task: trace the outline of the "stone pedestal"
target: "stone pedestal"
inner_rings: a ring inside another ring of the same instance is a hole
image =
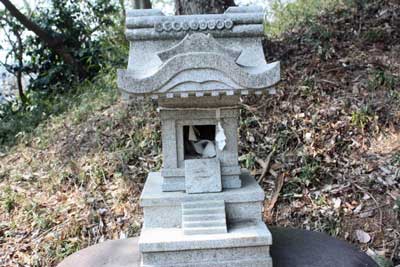
[[[139,241],[139,250],[142,254],[142,267],[171,267],[175,266],[184,267],[194,266],[198,267],[215,266],[265,267],[272,266],[272,260],[269,251],[272,241],[271,233],[262,220],[262,203],[264,199],[264,192],[254,178],[246,170],[242,170],[240,178],[242,182],[242,188],[229,189],[216,193],[188,194],[184,192],[162,192],[163,178],[160,173],[150,173],[143,191],[140,202],[144,210],[144,224]]]
[[[275,228],[270,228],[274,242],[271,248],[271,255],[273,259],[274,267],[359,267],[379,267],[374,261],[364,253],[360,251],[355,247],[343,241],[331,237],[325,234],[316,232],[295,229]],[[138,248],[138,238],[131,238],[104,242],[84,249],[70,256],[60,263],[57,267],[139,267],[142,258]],[[252,256],[251,251],[243,257],[247,258]],[[236,266],[236,264],[228,265],[229,266]],[[269,250],[266,255],[269,257]],[[264,266],[271,266],[269,263]]]

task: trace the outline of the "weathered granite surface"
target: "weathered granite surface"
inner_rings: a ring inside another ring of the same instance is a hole
[[[368,256],[353,246],[345,242],[321,233],[296,229],[270,228],[274,242],[270,249],[274,267],[360,267],[378,267],[378,265]],[[140,267],[141,256],[138,249],[138,238],[130,238],[104,242],[80,251],[70,256],[60,263],[57,267]],[[247,255],[244,258],[252,255],[255,251],[243,250],[241,251]],[[209,251],[207,257],[211,258],[213,254]],[[236,263],[228,266],[236,266]]]
[[[196,235],[185,235],[179,228],[163,229],[158,228],[148,229],[143,229],[139,241],[139,249],[143,255],[143,266],[180,266],[184,267],[195,266],[234,266],[241,266],[245,267],[256,266],[263,266],[272,267],[272,260],[269,254],[269,248],[272,243],[272,238],[270,232],[263,222],[248,222],[232,223],[229,227],[228,233],[224,233]]]
[[[162,137],[163,165],[161,173],[164,178],[163,183],[163,191],[182,191],[186,190],[184,145],[183,127],[190,125],[216,125],[220,122],[226,137],[226,145],[222,151],[218,150],[216,157],[220,163],[222,182],[222,188],[240,188],[241,184],[239,177],[240,175],[240,167],[238,161],[238,153],[237,134],[239,110],[236,106],[230,106],[234,101],[239,99],[236,97],[226,97],[220,100],[224,108],[220,109],[220,120],[217,119],[216,109],[212,108],[206,109],[201,109],[207,105],[210,98],[204,97],[197,100],[194,106],[199,108],[199,110],[187,108],[184,104],[178,104],[177,101],[167,100],[161,102],[160,112],[162,128]],[[216,101],[211,101],[210,105],[217,106]]]
[[[138,238],[130,238],[128,239],[111,240],[88,247],[73,254],[62,261],[57,267],[139,267],[141,262],[141,255],[138,247]]]
[[[209,44],[217,42],[210,36],[199,33],[189,35],[177,45],[174,49],[183,52],[172,56],[172,52],[168,50],[157,53],[158,56],[171,57],[161,64],[157,69],[151,70],[146,73],[120,70],[118,73],[118,87],[126,93],[146,95],[149,94],[159,97],[161,96],[172,97],[179,95],[183,97],[187,95],[201,96],[195,93],[211,94],[213,92],[222,91],[228,95],[243,90],[259,90],[274,86],[280,79],[280,68],[278,62],[256,66],[248,66],[238,65],[235,61],[239,54],[237,54],[227,51],[219,52],[220,46]],[[185,47],[193,47],[193,52],[185,52]],[[198,45],[206,42],[210,43],[206,45]]]
[[[162,187],[164,192],[179,191],[185,191],[186,189],[186,184],[184,175],[180,176],[176,176],[173,173],[173,177],[165,176],[165,168],[164,170],[163,168],[162,173],[164,172],[164,176],[163,183]],[[222,178],[222,187],[223,189],[227,189],[240,188],[242,184],[238,174],[232,175],[228,175],[224,172],[222,171],[223,174],[221,180]],[[180,169],[176,169],[176,173],[180,173]]]
[[[227,233],[227,226],[226,217],[225,202],[222,200],[210,200],[208,201],[186,201],[182,203],[182,227],[184,235],[197,235],[214,234],[218,234]]]
[[[265,31],[263,23],[264,13],[262,9],[251,7],[231,7],[223,14],[180,16],[166,16],[157,10],[147,11],[129,11],[126,22],[127,26],[126,36],[130,42],[130,58],[127,70],[119,70],[118,77],[118,84],[123,95],[127,98],[134,96],[141,97],[148,96],[154,99],[195,96],[248,94],[254,92],[261,92],[267,90],[280,81],[280,69],[279,62],[266,63],[261,41]]]
[[[234,266],[243,267],[272,267],[272,260],[269,254],[269,246],[259,246],[257,247],[249,247],[214,249],[208,249],[183,251],[179,253],[173,252],[144,253],[143,258],[143,266],[154,267],[222,267],[230,267]]]
[[[187,15],[179,16],[165,16],[161,11],[156,9],[150,10],[131,10],[127,11],[127,16],[126,25],[127,29],[126,36],[129,41],[171,39],[182,39],[188,33],[198,32],[213,33],[217,38],[240,37],[262,37],[264,33],[263,24],[264,18],[263,7],[229,7],[224,14]]]
[[[264,29],[262,9],[251,7],[231,7],[223,14],[184,16],[165,16],[158,10],[128,11],[126,36],[130,42],[128,69],[118,71],[118,85],[124,97],[149,97],[159,100],[162,130],[163,167],[161,173],[150,173],[141,196],[141,205],[144,209],[144,223],[139,242],[139,249],[143,256],[141,267],[173,267],[273,266],[269,251],[272,241],[270,232],[262,220],[264,193],[253,177],[240,169],[238,157],[238,96],[253,93],[257,94],[272,89],[280,80],[280,62],[266,63],[261,41]]]
[[[262,212],[264,196],[264,192],[253,177],[246,170],[242,170],[241,178],[243,187],[235,189],[226,189],[218,193],[189,194],[184,192],[162,192],[162,178],[160,173],[150,173],[141,196],[141,205],[144,210],[144,225],[140,237],[140,250],[143,255],[142,266],[151,266],[155,267],[176,266],[186,267],[193,266],[241,266],[245,267],[256,266],[272,266],[272,261],[268,251],[272,241],[270,232],[262,220]]]
[[[163,179],[160,173],[150,173],[148,177],[140,200],[144,213],[144,228],[182,228],[182,212],[181,207],[182,203],[189,201],[201,201],[224,200],[225,204],[226,216],[228,222],[233,222],[249,220],[252,221],[261,221],[264,197],[264,192],[253,177],[243,170],[241,177],[243,187],[239,189],[224,189],[221,193],[187,194],[184,192],[164,192],[162,188],[163,186]]]
[[[258,184],[254,177],[251,176],[248,171],[243,169],[242,176],[241,174],[242,186],[240,189],[224,189],[221,193],[187,194],[184,192],[162,192],[162,177],[159,172],[153,172],[149,174],[142,192],[140,200],[140,205],[145,208],[148,207],[161,206],[180,205],[183,200],[214,200],[224,199],[226,203],[240,203],[247,202],[264,201],[265,194],[262,188]]]
[[[156,228],[144,228],[142,231],[139,242],[139,251],[144,252],[179,251],[184,250],[228,248],[252,246],[268,246],[272,244],[272,237],[266,225],[262,222],[256,222],[247,221],[243,222],[230,223],[228,233],[224,234],[206,235],[186,235],[178,228],[168,228],[164,229]]]
[[[150,206],[144,208],[144,223],[143,227],[148,228],[182,228],[182,211],[180,205],[169,205],[167,206]],[[250,220],[254,221],[261,220],[261,215],[263,207],[261,201],[250,202],[228,203],[225,204],[226,215],[227,221],[232,222]],[[166,218],[165,216],[170,216]]]
[[[201,159],[185,160],[185,178],[186,192],[190,194],[193,193],[200,193],[221,192],[222,190],[221,172],[220,163],[219,159],[215,158],[208,159]]]

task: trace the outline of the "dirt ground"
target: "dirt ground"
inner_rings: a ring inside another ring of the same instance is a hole
[[[271,95],[242,97],[240,125],[240,163],[254,174],[266,192],[264,217],[268,224],[322,231],[355,244],[380,260],[381,266],[400,265],[399,241],[400,171],[400,3],[393,1],[374,1],[364,6],[337,6],[334,10],[307,24],[294,28],[279,39],[266,40],[265,47],[268,61],[280,60],[282,65],[282,82]],[[39,128],[37,136],[28,140],[24,139],[8,153],[0,156],[0,266],[54,266],[66,256],[84,247],[106,240],[138,235],[142,221],[138,199],[148,171],[159,170],[162,161],[160,147],[160,125],[154,103],[134,103],[130,106],[117,102],[111,105],[98,104],[97,111],[83,118],[73,111],[61,118],[54,118]]]

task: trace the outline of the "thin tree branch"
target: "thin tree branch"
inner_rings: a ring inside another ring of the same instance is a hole
[[[53,32],[48,32],[41,28],[40,26],[20,12],[9,0],[0,0],[0,1],[15,19],[16,19],[25,27],[29,30],[35,33],[44,44],[55,53],[63,59],[66,64],[73,66],[78,75],[82,77],[86,77],[86,71],[83,67],[68,51],[68,47],[65,46],[63,38],[59,35]]]

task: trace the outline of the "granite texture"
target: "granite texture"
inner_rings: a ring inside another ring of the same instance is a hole
[[[142,193],[140,203],[144,210],[144,223],[139,242],[139,250],[143,254],[141,267],[172,267],[273,266],[269,251],[272,242],[271,234],[262,220],[262,205],[265,193],[249,173],[240,169],[238,157],[238,137],[239,95],[258,94],[269,91],[280,81],[280,62],[266,63],[261,40],[264,34],[264,11],[256,7],[231,7],[223,14],[179,16],[166,16],[157,10],[136,10],[127,12],[126,37],[131,42],[127,70],[118,70],[118,86],[124,99],[149,97],[159,101],[162,131],[163,166],[161,173],[150,173]]]
[[[236,189],[225,189],[220,193],[187,194],[184,192],[162,192],[162,186],[163,178],[159,172],[153,172],[149,174],[142,192],[140,203],[142,207],[169,206],[173,206],[180,205],[185,200],[191,200],[195,201],[200,200],[218,200],[223,199],[227,203],[236,203],[253,202],[264,201],[265,195],[263,190],[254,178],[246,171],[244,169],[241,175],[242,184],[242,188]]]
[[[118,70],[118,87],[122,90],[127,93],[143,95],[155,95],[159,97],[163,97],[168,93],[184,93],[195,96],[196,92],[203,91],[222,91],[234,94],[243,90],[259,90],[274,86],[280,81],[280,67],[279,62],[276,62],[259,66],[242,66],[237,64],[234,59],[220,53],[209,52],[205,49],[200,52],[192,52],[179,54],[167,60],[155,70],[150,70],[146,73],[141,73],[130,71]],[[212,38],[203,34],[193,34],[184,40],[194,38],[201,39]],[[192,50],[199,50],[199,47],[193,47]]]
[[[226,267],[238,266],[241,267],[272,267],[272,260],[269,254],[269,246],[259,246],[257,247],[241,247],[237,248],[215,249],[189,250],[188,251],[174,252],[144,253],[143,256],[143,266],[162,267]]]
[[[203,110],[201,108],[207,105],[208,98],[200,98],[195,104],[202,110],[189,110],[185,107],[181,108],[183,104],[179,105],[174,101],[167,101],[160,103],[166,106],[160,108],[162,133],[163,165],[161,173],[164,178],[163,191],[177,191],[186,190],[184,144],[183,127],[191,125],[218,125],[217,113],[217,109],[211,108]],[[222,182],[222,189],[235,188],[240,188],[241,184],[239,177],[240,175],[240,169],[238,161],[238,153],[237,134],[239,110],[234,106],[224,106],[220,111],[220,116],[219,121],[224,130],[226,138],[226,145],[222,151],[217,150],[217,158],[220,163]],[[222,100],[222,105],[233,104],[233,100],[239,100],[235,97],[227,97]],[[216,102],[211,102],[212,105],[216,106]],[[174,105],[179,106],[173,109]]]
[[[141,262],[141,255],[138,246],[138,238],[131,238],[129,239],[111,240],[88,247],[73,254],[62,261],[57,267],[139,267]]]
[[[165,173],[168,173],[168,170],[164,168],[161,173],[163,177],[163,179],[162,190],[166,192],[177,191],[184,191],[186,190],[184,173],[182,176],[177,176],[176,172],[177,173],[179,174],[181,173],[181,169],[177,169],[172,172],[169,173],[169,174],[173,176],[165,176]],[[222,170],[222,188],[225,189],[231,189],[240,188],[242,184],[238,174],[236,175],[228,175]],[[164,171],[164,176],[163,174]]]
[[[355,247],[345,242],[321,233],[297,229],[271,228],[270,229],[274,243],[270,249],[270,253],[273,260],[273,267],[353,267],[378,267],[377,263],[364,253]],[[80,251],[68,257],[56,267],[140,267],[141,255],[138,249],[138,238],[130,238],[104,242],[90,247]],[[263,248],[257,247],[251,247],[250,249],[244,248],[236,250],[232,249],[238,255],[242,254],[244,259],[250,257],[254,254],[261,256]],[[213,258],[213,251],[221,255],[228,254],[227,250],[204,250],[204,258]],[[148,257],[156,257],[158,261],[159,254],[147,253]],[[167,259],[174,253],[170,254],[164,254]],[[182,259],[187,254],[183,251]],[[228,267],[240,265],[232,264]],[[197,254],[193,254],[195,258]],[[264,267],[268,265],[260,265]]]
[[[150,173],[148,177],[140,199],[144,214],[144,228],[182,228],[182,212],[181,207],[182,203],[189,201],[199,201],[224,200],[226,213],[226,218],[228,222],[235,222],[248,220],[253,221],[262,221],[262,211],[263,207],[264,193],[253,177],[244,171],[242,177],[243,183],[243,187],[239,189],[226,189],[220,193],[194,194],[189,195],[183,192],[163,192],[162,188],[163,184],[161,175],[158,173]]]
[[[179,267],[200,266],[241,266],[245,267],[256,266],[272,266],[272,260],[268,253],[272,242],[271,234],[262,220],[262,202],[264,198],[264,192],[255,180],[247,171],[243,170],[241,177],[243,186],[238,189],[227,189],[218,193],[189,194],[184,192],[162,192],[162,176],[158,173],[151,173],[147,180],[141,196],[141,204],[144,208],[144,226],[140,235],[139,248],[143,256],[142,266],[164,267],[173,266]]]
[[[136,11],[128,11],[126,36],[131,42],[128,69],[118,71],[118,85],[126,100],[132,96],[159,99],[181,97],[186,98],[190,96],[199,97],[211,95],[215,96],[222,95],[248,94],[268,90],[280,81],[280,62],[266,63],[261,40],[264,34],[264,27],[263,23],[264,13],[262,9],[251,7],[234,7],[229,9],[223,14],[180,16],[165,16],[157,10],[144,12]]]
[[[215,158],[208,159],[201,159],[185,160],[185,182],[186,192],[190,194],[195,193],[201,193],[220,192],[222,191],[221,172],[220,163],[219,159]]]
[[[186,201],[182,203],[182,223],[183,233],[186,235],[195,235],[218,234],[227,233],[227,227],[225,206],[225,202],[222,200],[212,200],[210,201]]]
[[[233,248],[238,247],[269,246],[272,244],[272,237],[266,225],[262,222],[255,222],[248,221],[244,222],[230,223],[229,226],[228,233],[224,234],[196,235],[185,235],[180,228],[143,228],[141,234],[139,241],[139,250],[142,252],[154,252],[177,251],[204,249]]]
[[[188,110],[185,108],[172,108],[177,102],[162,102],[166,107],[160,108],[160,112],[162,128],[162,142],[164,157],[164,163],[161,172],[165,178],[163,187],[165,191],[178,191],[186,189],[185,182],[185,163],[184,150],[183,127],[190,125],[217,125],[218,123],[216,116],[217,109],[197,110]],[[239,188],[241,184],[239,179],[240,169],[238,162],[237,132],[238,122],[237,123],[239,112],[235,106],[220,109],[220,122],[224,130],[226,138],[226,145],[222,151],[217,150],[217,158],[220,162],[222,181],[222,188]],[[196,100],[197,107],[201,108],[207,105],[207,98]],[[236,100],[236,97],[229,98],[227,97],[222,104],[232,104],[232,100]]]
[[[264,32],[263,30],[264,12],[263,8],[259,7],[231,7],[223,14],[186,15],[180,16],[165,16],[161,11],[156,9],[151,11],[142,12],[138,10],[131,10],[127,12],[126,26],[127,30],[126,35],[128,40],[133,41],[173,39],[182,39],[188,33],[199,32],[212,33],[219,38],[239,37],[256,37],[263,36]]]
[[[168,206],[152,206],[144,207],[144,221],[143,228],[182,228],[182,214],[181,205],[170,205]],[[225,210],[226,208],[226,218],[228,222],[237,222],[249,220],[254,221],[262,221],[262,211],[263,207],[261,201],[256,201],[254,202],[230,203],[226,203]]]
[[[158,53],[157,54],[160,59],[164,62],[180,54],[194,53],[198,52],[198,53],[207,51],[209,53],[215,53],[236,60],[238,59],[242,51],[240,50],[229,48],[223,46],[219,43],[210,35],[205,36],[202,34],[194,34],[192,35],[188,35],[180,42],[172,47]]]

